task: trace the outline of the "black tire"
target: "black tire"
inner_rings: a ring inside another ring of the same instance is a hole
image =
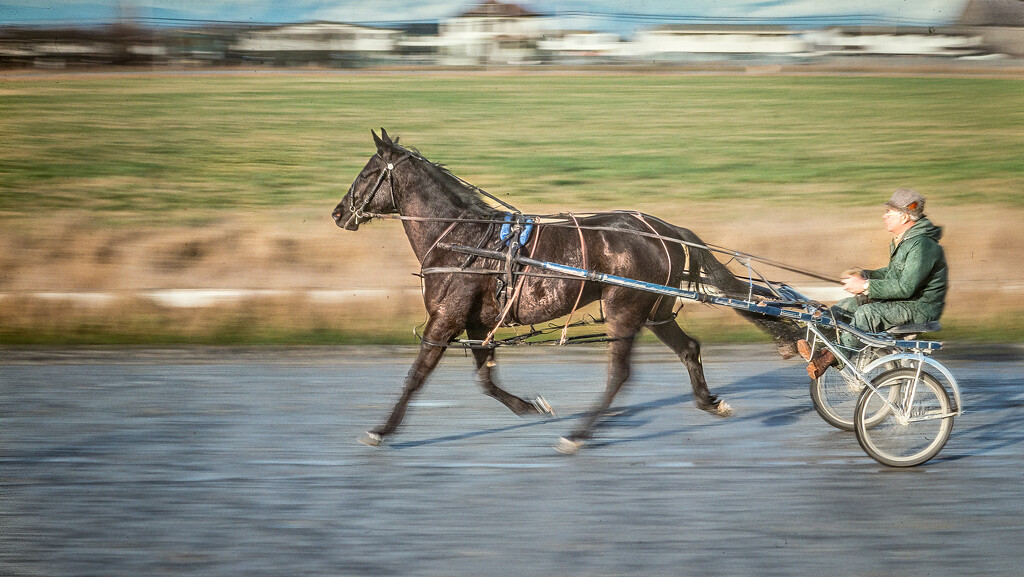
[[[880,463],[892,467],[909,467],[921,464],[931,459],[943,448],[952,430],[954,418],[950,408],[949,395],[936,378],[927,372],[909,368],[898,368],[883,373],[871,381],[876,391],[866,388],[861,394],[854,417],[856,434],[858,441],[867,454]],[[918,379],[913,398],[908,403],[904,402],[905,390]],[[882,401],[883,396],[887,399],[896,398],[894,403],[900,410],[882,410],[888,404]],[[910,405],[909,417],[916,420],[906,420],[903,415],[906,404]],[[881,420],[875,417],[883,413]]]

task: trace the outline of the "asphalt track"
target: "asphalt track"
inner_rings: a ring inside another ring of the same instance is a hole
[[[803,366],[775,358],[767,345],[705,348],[708,380],[737,412],[723,420],[694,409],[684,371],[667,349],[652,345],[639,348],[632,380],[592,444],[576,456],[559,455],[550,447],[598,396],[604,380],[603,351],[591,347],[501,350],[497,377],[513,393],[545,395],[559,419],[520,419],[478,391],[471,374],[471,360],[452,350],[418,398],[399,434],[376,450],[354,442],[359,433],[380,421],[394,399],[414,351],[404,348],[125,350],[0,350],[0,575],[406,576],[735,575],[1020,575],[1024,564],[1024,348],[1006,346],[998,356],[982,348],[942,350],[938,355],[960,379],[966,408],[941,454],[921,468],[889,470],[864,455],[852,434],[832,430],[811,409]]]

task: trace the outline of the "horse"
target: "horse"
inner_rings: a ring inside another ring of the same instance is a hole
[[[397,144],[382,127],[380,136],[371,130],[376,149],[331,215],[338,227],[354,232],[371,219],[397,214],[422,269],[424,303],[427,313],[418,353],[391,412],[381,425],[364,433],[358,441],[371,446],[379,445],[399,428],[409,404],[452,342],[464,332],[470,340],[485,342],[500,324],[534,325],[572,314],[578,307],[601,300],[608,343],[608,373],[605,393],[574,429],[555,446],[561,453],[576,453],[592,435],[593,430],[629,377],[631,355],[636,335],[645,326],[674,351],[687,370],[697,408],[722,418],[733,414],[730,405],[709,392],[702,365],[699,342],[682,330],[675,320],[674,299],[629,288],[544,275],[518,274],[513,295],[499,289],[504,263],[475,259],[444,248],[453,245],[467,245],[495,250],[505,248],[494,223],[508,222],[511,213],[495,206],[491,196],[463,181],[442,165],[427,160],[417,150]],[[707,283],[723,293],[746,296],[748,288],[708,251],[699,237],[689,230],[642,213],[617,211],[576,217],[561,223],[537,223],[522,249],[534,259],[561,263],[652,283],[676,286]],[[508,392],[494,383],[495,347],[476,347],[472,349],[478,382],[484,391],[519,416],[553,413],[543,398],[525,399]],[[740,311],[775,340],[785,358],[794,348],[799,335],[791,323]]]

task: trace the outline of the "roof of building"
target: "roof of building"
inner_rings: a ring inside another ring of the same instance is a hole
[[[531,11],[519,5],[515,4],[499,2],[495,0],[489,0],[477,5],[460,15],[460,17],[532,17],[541,15]]]
[[[827,29],[853,36],[920,36],[943,35],[962,35],[968,33],[963,27],[951,26],[913,26],[834,26]]]
[[[354,29],[387,32],[400,32],[400,30],[393,28],[384,28],[380,27],[321,20],[312,21],[266,25],[252,28],[262,31],[310,30],[323,29],[331,29],[352,30]]]
[[[652,29],[656,33],[667,33],[706,34],[710,33],[717,34],[729,33],[754,34],[790,35],[802,33],[784,26],[778,25],[713,25],[705,24],[683,25],[674,24],[658,26]]]

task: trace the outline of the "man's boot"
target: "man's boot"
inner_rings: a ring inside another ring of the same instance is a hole
[[[821,349],[808,364],[807,371],[810,377],[815,380],[821,377],[825,372],[836,360],[833,354],[827,349]]]

